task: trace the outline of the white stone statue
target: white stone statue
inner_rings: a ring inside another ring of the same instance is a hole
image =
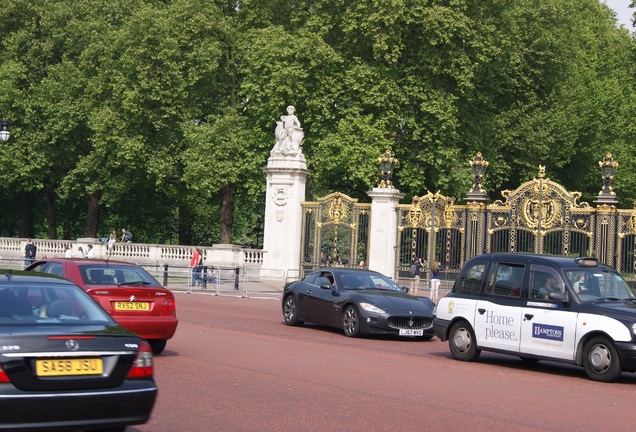
[[[281,120],[276,122],[277,124],[275,132],[276,143],[270,153],[272,155],[277,153],[287,156],[296,156],[300,151],[300,147],[303,143],[304,133],[298,118],[294,114],[295,108],[291,105],[287,107],[287,115],[281,115]]]

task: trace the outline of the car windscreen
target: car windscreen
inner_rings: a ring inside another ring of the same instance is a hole
[[[9,323],[13,325],[22,323],[26,324],[33,323],[41,324],[52,323],[68,323],[72,324],[85,323],[113,323],[112,319],[93,299],[77,286],[69,285],[38,283],[30,284],[0,284],[0,324]]]
[[[340,276],[341,286],[346,290],[358,290],[377,289],[402,292],[402,289],[390,279],[378,273],[361,271],[342,271],[339,276]]]
[[[592,302],[599,301],[622,300],[630,300],[635,298],[634,294],[625,281],[619,274],[607,268],[601,267],[595,267],[593,268],[583,268],[569,269],[565,270],[566,276],[570,282],[574,291],[581,301],[588,301]]]
[[[116,265],[83,265],[79,267],[84,285],[119,285],[117,286],[127,285],[161,287],[161,284],[144,269],[138,266]]]

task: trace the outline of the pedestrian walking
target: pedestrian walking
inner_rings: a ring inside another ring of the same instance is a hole
[[[438,290],[441,283],[440,277],[440,273],[443,269],[440,262],[438,260],[434,260],[431,269],[431,300],[435,301],[437,297]]]
[[[190,263],[191,279],[191,285],[193,286],[202,284],[201,268],[202,256],[201,252],[197,247],[193,247],[192,251],[192,255]]]
[[[24,263],[25,267],[26,267],[34,262],[36,257],[37,249],[32,239],[29,238],[26,243],[25,248],[25,259]]]
[[[418,291],[421,273],[421,269],[423,268],[422,259],[418,257],[414,257],[412,262],[409,268],[409,275],[411,278],[411,287],[409,291],[410,295],[418,295]]]

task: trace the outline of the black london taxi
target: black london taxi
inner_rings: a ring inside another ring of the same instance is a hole
[[[434,324],[435,335],[443,341],[449,340],[450,355],[457,360],[475,361],[483,350],[515,355],[524,360],[535,361],[544,359],[575,364],[583,367],[588,377],[593,380],[607,382],[615,381],[624,372],[636,372],[636,297],[623,278],[611,267],[598,263],[597,258],[507,253],[479,255],[468,261],[462,269],[451,292],[438,302]]]

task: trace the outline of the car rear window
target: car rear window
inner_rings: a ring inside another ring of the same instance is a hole
[[[75,285],[57,285],[42,283],[35,284],[0,284],[0,323],[10,323],[14,325],[18,323],[35,323],[39,324],[52,323],[58,324],[62,323],[95,322],[112,322],[111,318],[85,292]]]
[[[92,265],[80,266],[80,272],[83,280],[86,285],[134,285],[160,287],[160,283],[150,275],[147,271],[140,267],[133,266],[117,265],[100,266]]]

